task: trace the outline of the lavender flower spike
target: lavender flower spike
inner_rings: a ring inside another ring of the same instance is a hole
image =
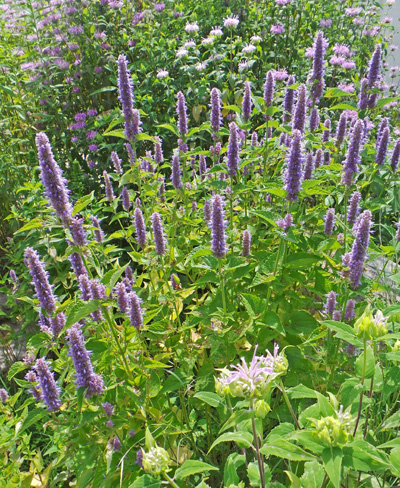
[[[285,124],[289,123],[291,119],[293,110],[294,100],[296,90],[292,89],[288,89],[286,88],[285,92],[285,96],[283,106],[284,111],[283,122]],[[295,77],[296,76],[292,75],[288,78],[287,86],[292,86],[295,82]]]
[[[268,71],[266,76],[266,80],[264,84],[264,91],[263,96],[265,104],[267,108],[271,106],[272,106],[273,99],[275,86],[275,81],[274,74],[272,70]],[[292,93],[293,95],[293,90]],[[286,101],[286,96],[285,99]]]
[[[3,388],[1,388],[0,391],[0,401],[4,404],[6,403],[9,396],[7,391]]]
[[[326,48],[327,41],[325,39],[322,31],[318,31],[315,39],[313,49],[314,53],[313,62],[313,69],[310,80],[312,84],[311,91],[310,95],[312,100],[317,104],[321,97],[325,85],[324,78],[324,59]]]
[[[331,235],[333,231],[335,219],[335,211],[333,208],[329,208],[325,216],[325,222],[324,231],[325,235]]]
[[[212,203],[212,214],[211,218],[212,234],[212,239],[211,248],[216,258],[223,258],[226,253],[226,244],[225,231],[226,223],[224,220],[224,208],[223,210],[224,203],[223,198],[218,194],[214,196]]]
[[[164,255],[166,251],[165,248],[165,239],[162,222],[160,214],[156,212],[154,212],[151,217],[152,219],[152,227],[154,239],[155,250],[158,255]]]
[[[99,243],[101,244],[103,242],[104,234],[100,227],[99,220],[94,216],[91,217],[92,225],[95,228],[94,231],[95,240]]]
[[[307,156],[307,157],[304,169],[304,180],[308,180],[312,179],[313,171],[314,167],[313,154],[312,152],[309,152]]]
[[[211,213],[212,213],[210,200],[206,200],[204,203],[203,211],[204,213],[204,217],[207,223],[210,223],[211,219]]]
[[[315,163],[314,167],[317,168],[319,168],[320,167],[322,163],[323,153],[321,148],[318,148],[315,155]]]
[[[38,133],[36,136],[36,143],[38,151],[38,157],[41,170],[41,179],[44,186],[46,195],[55,210],[56,214],[61,220],[64,226],[68,225],[72,217],[72,207],[69,201],[69,192],[67,188],[67,183],[66,179],[62,177],[62,171],[56,162],[53,155],[49,140],[45,133]]]
[[[375,160],[377,165],[383,165],[384,163],[388,147],[389,139],[389,127],[385,127],[379,140],[379,143],[376,154],[376,158]]]
[[[50,315],[56,310],[55,301],[51,287],[48,280],[48,273],[45,271],[43,263],[40,261],[38,253],[32,248],[29,247],[25,249],[25,262],[32,277],[37,296],[39,300],[41,308],[45,310]]]
[[[347,120],[347,116],[344,110],[341,114],[337,128],[336,135],[336,145],[339,149],[342,144],[343,144],[345,135],[346,133]]]
[[[91,352],[86,350],[84,337],[80,328],[76,326],[72,326],[68,331],[69,353],[73,361],[76,373],[76,384],[77,388],[83,387],[86,391],[86,396],[90,397],[95,394],[100,395],[104,390],[104,383],[101,377],[95,374],[90,359]]]
[[[349,278],[353,288],[357,288],[360,284],[363,270],[364,262],[366,258],[369,243],[372,215],[369,210],[365,210],[360,216],[358,220],[355,238],[352,248],[349,266]]]
[[[319,113],[317,108],[313,108],[311,111],[309,122],[309,127],[310,131],[314,131],[318,128],[320,121]]]
[[[122,283],[117,283],[115,287],[115,290],[117,298],[118,308],[121,313],[125,313],[128,312],[129,308],[129,301],[128,296],[125,285]]]
[[[73,238],[74,244],[80,246],[84,246],[86,243],[86,234],[83,228],[83,222],[84,222],[83,218],[72,217],[69,228],[71,232]]]
[[[377,44],[374,52],[370,61],[369,67],[368,78],[368,88],[373,88],[375,84],[378,79],[380,71],[381,55],[381,44]]]
[[[358,172],[358,165],[360,161],[360,153],[363,141],[364,125],[362,120],[357,120],[353,128],[350,142],[345,162],[344,163],[344,172],[342,176],[342,183],[349,187],[352,183],[353,174]]]
[[[396,142],[394,147],[391,159],[391,168],[393,172],[396,172],[397,171],[400,154],[400,137]]]
[[[210,114],[210,124],[213,131],[215,133],[219,132],[221,127],[221,105],[220,92],[216,87],[211,90],[211,100],[210,105],[211,109]]]
[[[238,132],[238,128],[235,122],[231,122],[229,125],[229,129],[230,133],[229,137],[227,153],[227,163],[229,174],[233,177],[236,173],[238,169],[239,159],[239,147]]]
[[[293,130],[298,130],[302,133],[304,133],[306,116],[306,86],[302,83],[297,90],[297,101],[293,120],[293,124],[292,126]]]
[[[294,130],[292,140],[290,153],[284,175],[285,187],[284,189],[288,192],[287,197],[290,202],[298,198],[298,192],[300,191],[303,174],[302,172],[303,158],[301,146],[301,132],[298,130]]]
[[[251,116],[252,106],[251,93],[251,89],[249,81],[245,81],[245,88],[243,97],[242,108],[242,117],[244,121],[246,121],[250,120]]]
[[[124,186],[122,190],[121,195],[122,205],[124,209],[128,212],[129,212],[130,207],[132,206],[132,202],[131,202],[128,189]]]
[[[242,247],[243,251],[242,252],[242,256],[247,257],[250,255],[251,241],[251,235],[249,231],[249,230],[246,229],[243,233],[242,240]]]
[[[186,105],[185,98],[182,92],[180,90],[177,95],[177,104],[176,108],[178,116],[178,130],[181,135],[183,135],[187,134],[188,130],[187,119],[187,110]]]
[[[136,235],[136,239],[139,245],[143,248],[145,247],[146,243],[146,232],[144,220],[143,215],[141,210],[137,207],[134,212],[135,228]]]
[[[344,319],[348,321],[352,320],[355,316],[355,311],[354,313],[355,305],[355,300],[351,299],[349,299],[346,305],[344,317]]]
[[[121,101],[124,117],[125,131],[125,135],[129,141],[134,141],[135,137],[135,130],[133,106],[134,101],[133,90],[133,84],[130,72],[127,66],[127,58],[123,55],[118,56],[118,77],[119,99]]]
[[[327,300],[324,307],[324,313],[328,315],[332,315],[336,307],[337,301],[336,303],[336,298],[337,294],[333,291],[330,291],[327,295]]]
[[[360,210],[359,203],[361,200],[361,193],[357,191],[355,191],[352,195],[349,201],[349,204],[347,217],[347,221],[350,226],[354,226],[357,217]]]
[[[359,110],[364,110],[367,108],[368,104],[368,98],[369,100],[368,93],[368,81],[365,77],[361,80],[360,87],[359,97],[358,106]]]
[[[111,202],[115,197],[113,191],[112,185],[108,174],[106,171],[103,171],[103,175],[105,183],[105,191],[106,199]]]
[[[171,179],[173,186],[177,189],[182,187],[181,174],[181,170],[180,165],[179,156],[176,152],[173,156],[172,161],[172,168]]]
[[[156,164],[159,164],[163,162],[164,160],[162,148],[162,140],[160,137],[156,136],[155,139],[156,142],[154,144],[154,159]]]
[[[136,329],[140,329],[143,325],[143,312],[141,306],[141,300],[137,295],[135,292],[131,292],[130,295],[130,321],[131,325],[135,327]]]
[[[58,411],[61,406],[61,402],[59,398],[60,390],[54,379],[53,373],[50,371],[49,364],[44,358],[40,358],[36,360],[35,369],[38,376],[40,387],[42,391],[43,399],[49,410],[54,411]]]

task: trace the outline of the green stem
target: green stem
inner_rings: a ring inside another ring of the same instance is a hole
[[[361,415],[363,397],[364,395],[364,389],[363,389],[360,394],[360,398],[356,423],[353,434],[353,438],[355,436],[359,423]],[[365,336],[364,338],[364,352],[363,369],[361,383],[362,386],[364,386],[366,370],[367,354],[366,349],[367,345],[367,341]]]
[[[163,476],[166,481],[168,481],[173,488],[180,488],[174,480],[167,475],[167,473],[163,472]]]
[[[259,442],[256,428],[254,416],[252,418],[252,426],[255,450],[256,452],[260,476],[261,488],[266,488],[265,480],[264,467],[263,459],[260,450]],[[253,410],[253,401],[252,399],[250,406],[250,410]]]
[[[298,429],[301,430],[301,427],[298,421],[294,411],[292,407],[289,399],[285,390],[282,380],[280,378],[279,383],[279,388],[283,395],[285,402]]]
[[[219,260],[219,269],[221,284],[221,290],[223,307],[224,315],[226,315],[227,308],[226,307],[225,287],[224,284],[224,276],[222,266],[222,262],[223,261]]]

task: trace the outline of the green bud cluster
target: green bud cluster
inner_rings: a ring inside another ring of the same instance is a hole
[[[160,447],[151,447],[149,452],[144,452],[142,462],[143,468],[145,472],[155,477],[159,477],[163,472],[167,471],[170,463],[170,458],[166,450]]]

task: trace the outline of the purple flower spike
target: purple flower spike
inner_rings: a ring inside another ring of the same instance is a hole
[[[324,122],[324,128],[322,141],[325,143],[329,141],[330,135],[331,125],[331,121],[330,119],[326,119]]]
[[[346,132],[347,120],[347,116],[344,110],[341,114],[337,128],[336,135],[336,145],[339,149],[342,144],[343,144]]]
[[[48,273],[45,271],[44,264],[40,261],[38,253],[32,248],[29,247],[25,249],[25,263],[27,266],[32,277],[37,297],[39,300],[41,308],[45,310],[50,316],[55,310],[55,299],[50,285],[48,279]]]
[[[304,180],[308,180],[312,179],[314,166],[313,153],[311,152],[309,152],[307,156],[307,157],[304,170]]]
[[[324,72],[325,68],[324,63],[324,59],[327,43],[327,42],[322,31],[318,31],[314,41],[313,50],[314,54],[313,59],[313,68],[310,80],[312,84],[310,96],[314,103],[318,103],[322,95],[323,90],[325,85],[324,78]]]
[[[221,124],[221,105],[220,92],[216,87],[211,90],[211,101],[210,105],[211,109],[210,114],[210,123],[212,130],[216,133],[220,132]]]
[[[65,314],[61,312],[62,313],[57,314],[55,318],[50,319],[51,325],[51,329],[54,337],[56,338],[60,333],[63,328],[64,328],[66,319]]]
[[[239,159],[239,147],[238,132],[238,128],[235,122],[231,122],[229,125],[229,129],[230,133],[229,137],[227,155],[227,164],[229,173],[232,177],[236,175],[238,169]]]
[[[288,124],[290,121],[292,117],[293,108],[294,104],[294,99],[296,92],[296,90],[292,89],[286,89],[285,92],[285,96],[283,106],[284,111],[283,122],[284,124]],[[294,75],[290,75],[288,79],[287,86],[290,86],[295,84],[295,77]]]
[[[287,192],[287,200],[292,201],[298,199],[298,192],[300,191],[303,174],[302,175],[303,158],[301,144],[301,132],[298,130],[294,130],[292,138],[291,148],[284,175],[285,186],[284,188]]]
[[[83,228],[83,224],[84,220],[81,218],[73,217],[71,220],[69,228],[71,232],[73,238],[74,244],[80,246],[84,246],[86,243],[86,234]]]
[[[384,117],[381,122],[378,129],[376,143],[376,151],[378,151],[378,150],[383,133],[384,129],[388,127],[389,127],[389,122],[387,117]]]
[[[40,382],[34,371],[30,370],[25,376],[25,380],[31,383],[37,383],[34,386],[33,384],[32,384],[32,388],[28,390],[33,396],[37,402],[39,402],[43,400],[42,392],[38,386],[36,385]]]
[[[329,208],[325,216],[325,222],[324,231],[325,235],[331,235],[333,231],[335,219],[335,211],[333,208]]]
[[[129,141],[135,141],[135,128],[133,106],[134,101],[133,88],[133,84],[130,72],[127,66],[128,64],[126,57],[123,55],[118,56],[118,78],[119,100],[121,101],[124,117],[125,131],[125,135]]]
[[[360,86],[359,98],[358,105],[359,110],[364,110],[367,108],[368,104],[368,80],[364,77],[361,81]]]
[[[373,88],[378,79],[380,71],[381,55],[381,44],[377,44],[374,52],[370,61],[369,67],[368,78],[368,88]]]
[[[6,403],[9,396],[7,391],[3,388],[1,388],[0,391],[0,401],[4,404]]]
[[[393,172],[396,172],[397,171],[400,154],[400,137],[396,142],[394,147],[391,159],[391,168]]]
[[[81,275],[79,277],[78,276],[79,286],[81,293],[82,300],[87,301],[91,300],[92,298],[92,293],[89,280],[87,275]]]
[[[166,251],[165,249],[166,241],[164,234],[162,222],[160,214],[156,212],[154,212],[151,217],[152,219],[152,227],[154,239],[155,250],[158,255],[164,255]]]
[[[136,158],[135,153],[130,143],[126,143],[124,144],[125,146],[127,151],[130,164],[133,165],[135,162]]]
[[[337,294],[333,291],[330,291],[327,295],[327,300],[324,307],[324,313],[328,315],[332,315],[336,307],[337,303],[336,298]]]
[[[115,287],[115,291],[117,298],[118,308],[121,313],[124,313],[128,312],[129,308],[129,299],[125,285],[122,283],[117,283]]]
[[[156,136],[155,138],[156,142],[154,144],[154,159],[156,164],[159,164],[163,162],[164,160],[162,146],[162,140],[160,137]]]
[[[99,220],[94,216],[92,216],[91,219],[93,227],[95,227],[94,233],[95,239],[97,242],[101,244],[103,242],[104,234],[100,227]]]
[[[173,186],[177,189],[182,187],[181,174],[179,155],[176,152],[173,156],[172,161],[172,168],[171,179]]]
[[[118,156],[118,154],[114,151],[113,151],[110,158],[113,165],[116,173],[118,174],[122,174],[123,172],[122,165],[122,161]]]
[[[187,110],[186,105],[185,98],[182,92],[180,90],[177,95],[177,104],[176,108],[178,116],[178,130],[181,136],[187,134],[188,130],[187,117]]]
[[[125,268],[125,278],[129,281],[130,285],[133,285],[135,280],[133,275],[132,268],[130,266],[127,266],[126,270]]]
[[[250,255],[251,243],[251,235],[249,231],[249,230],[246,229],[243,233],[242,240],[242,247],[243,251],[242,252],[242,256],[247,257]]]
[[[314,131],[318,128],[320,121],[319,113],[317,108],[312,108],[309,121],[309,125],[310,131]]]
[[[224,204],[223,198],[219,195],[215,195],[212,202],[212,211],[211,222],[212,228],[212,239],[211,248],[216,258],[223,258],[226,253],[226,242],[225,231],[226,223],[224,220],[224,215],[225,213],[223,208]]]
[[[71,264],[71,266],[77,278],[78,278],[82,275],[88,276],[87,275],[87,271],[83,262],[81,255],[78,253],[72,253],[68,258]]]
[[[142,132],[141,126],[142,124],[140,117],[140,113],[139,110],[135,109],[133,111],[132,130],[134,135],[136,135]]]
[[[105,171],[103,171],[103,175],[105,183],[105,191],[106,199],[111,202],[115,197],[113,191],[113,190],[109,176],[107,172]]]
[[[199,172],[200,180],[203,181],[205,177],[205,173],[207,172],[207,168],[205,155],[200,155],[199,158]]]
[[[251,116],[252,109],[251,90],[250,83],[247,81],[245,81],[245,86],[242,105],[242,118],[245,122],[246,121],[250,120]]]
[[[271,106],[272,106],[273,99],[275,87],[275,82],[274,73],[271,69],[270,71],[268,71],[266,76],[266,80],[264,84],[264,92],[263,96],[265,104],[267,108]]]
[[[335,321],[336,321],[340,322],[341,320],[341,314],[340,310],[335,310],[332,315],[332,319]]]
[[[383,165],[384,163],[388,147],[389,141],[389,137],[390,133],[389,131],[389,127],[385,127],[379,140],[379,145],[377,149],[375,162],[379,165]]]
[[[135,292],[131,292],[130,295],[130,321],[131,325],[135,327],[136,329],[140,329],[143,325],[143,312],[141,307],[141,303],[142,301],[137,295]]]
[[[323,152],[321,148],[318,148],[315,155],[315,168],[319,168],[321,166],[323,157]]]
[[[347,154],[346,159],[344,163],[344,172],[342,176],[342,183],[349,187],[352,183],[353,174],[359,171],[358,167],[360,160],[360,152],[362,147],[364,130],[364,125],[362,120],[357,120],[353,128]]]
[[[54,376],[49,367],[50,363],[43,358],[38,358],[35,364],[35,369],[37,373],[40,386],[42,393],[43,400],[48,407],[48,410],[54,411],[58,411],[61,406],[61,402],[59,398],[59,395],[61,391],[54,379]]]
[[[124,209],[125,209],[128,213],[131,206],[132,206],[132,202],[131,202],[128,189],[125,187],[123,187],[121,194],[122,205]]]
[[[355,319],[355,300],[351,299],[349,299],[346,305],[344,319],[348,321],[351,321],[354,317]]]
[[[116,408],[114,407],[115,406],[108,402],[104,402],[103,404],[102,402],[102,406],[107,416],[107,417],[111,418],[114,413],[114,409]]]
[[[134,212],[135,228],[136,235],[136,239],[139,245],[143,248],[145,247],[146,243],[146,230],[143,215],[141,209],[137,207]]]
[[[354,226],[357,217],[360,210],[359,204],[361,200],[361,193],[357,191],[355,191],[352,195],[349,201],[349,204],[347,217],[347,221],[350,226]]]
[[[36,136],[36,142],[38,153],[38,157],[41,170],[41,179],[44,186],[46,195],[55,210],[56,214],[61,220],[64,226],[68,226],[69,223],[72,217],[72,207],[69,201],[69,192],[67,188],[67,183],[66,179],[62,177],[62,171],[56,162],[53,155],[49,140],[45,133],[38,133]]]
[[[84,337],[80,328],[76,326],[72,326],[68,331],[69,353],[73,361],[76,374],[76,384],[77,388],[83,387],[86,391],[86,395],[89,399],[94,394],[100,395],[104,390],[104,383],[101,377],[95,374],[90,359],[91,352],[86,349]]]
[[[306,86],[302,83],[297,90],[297,101],[293,121],[293,127],[292,125],[293,130],[298,130],[302,133],[304,133],[306,116]]]
[[[258,135],[256,131],[255,130],[252,134],[251,139],[251,144],[253,147],[257,147],[258,145]]]
[[[365,210],[360,216],[357,222],[356,227],[355,239],[352,248],[349,266],[349,278],[353,288],[357,288],[360,284],[363,271],[364,262],[366,258],[369,243],[372,215],[369,210]]]
[[[203,209],[205,221],[208,223],[210,223],[211,219],[211,204],[209,200],[204,201],[204,205]]]

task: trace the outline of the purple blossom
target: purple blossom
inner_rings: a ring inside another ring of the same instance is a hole
[[[95,228],[94,231],[95,240],[99,243],[101,244],[103,242],[104,234],[102,230],[101,229],[99,221],[95,216],[91,216],[91,219],[93,227]]]
[[[350,298],[347,302],[345,310],[344,319],[348,321],[351,321],[354,317],[355,319],[355,300],[351,299]]]
[[[332,320],[340,322],[341,320],[341,314],[340,310],[334,310],[332,316]]]
[[[273,99],[275,86],[275,81],[274,72],[271,70],[267,72],[266,79],[264,85],[264,89],[263,96],[266,107],[268,107],[272,106]]]
[[[46,195],[56,212],[56,214],[61,220],[66,227],[68,225],[72,217],[72,207],[68,200],[69,194],[66,184],[66,179],[62,177],[62,171],[59,167],[54,159],[49,140],[44,133],[38,133],[36,136],[36,143],[38,151],[38,157],[41,170],[41,179],[46,191]]]
[[[131,325],[135,327],[136,329],[140,329],[143,325],[143,312],[141,307],[141,303],[142,301],[137,295],[135,292],[131,292],[129,296],[130,306],[130,321]]]
[[[103,175],[105,182],[105,191],[106,199],[111,202],[115,197],[113,191],[113,190],[109,176],[107,172],[105,171],[103,171]]]
[[[166,251],[165,249],[166,241],[164,234],[162,222],[160,214],[158,212],[154,212],[151,217],[152,221],[152,227],[154,239],[155,250],[158,255],[164,255]]]
[[[111,162],[112,162],[116,173],[121,174],[123,173],[122,166],[122,161],[118,156],[118,155],[114,150],[111,154]]]
[[[56,338],[64,327],[66,319],[65,314],[61,312],[61,313],[57,314],[55,318],[51,318],[50,320],[51,324],[51,330],[54,338]]]
[[[251,90],[250,83],[247,81],[245,81],[245,86],[242,105],[242,118],[245,122],[246,121],[250,120],[251,116],[252,109]]]
[[[33,280],[33,282],[40,305],[48,314],[52,314],[56,309],[54,296],[48,280],[48,273],[45,271],[44,264],[40,261],[38,253],[33,248],[29,247],[25,249],[25,263],[28,268]]]
[[[205,177],[205,174],[207,171],[206,159],[204,154],[201,154],[199,157],[199,172],[200,180],[203,181]]]
[[[210,124],[212,129],[215,133],[219,132],[222,124],[221,119],[221,105],[220,92],[216,87],[211,90],[211,100],[210,105],[211,109],[210,114]]]
[[[286,88],[283,106],[284,111],[283,122],[285,124],[289,123],[292,117],[293,108],[294,104],[294,99],[296,91],[297,90]],[[295,77],[294,75],[290,75],[287,84],[287,86],[292,86],[295,82]]]
[[[321,166],[323,157],[323,152],[321,148],[318,148],[315,155],[315,162],[314,166],[315,168],[319,168]]]
[[[309,122],[309,127],[312,132],[318,128],[319,127],[320,119],[319,115],[318,110],[317,108],[312,108],[311,111]]]
[[[400,154],[400,137],[395,143],[391,159],[391,168],[393,172],[396,172],[397,171]]]
[[[126,143],[123,145],[125,145],[128,155],[130,164],[132,165],[134,164],[136,159],[134,151],[130,143]]]
[[[129,311],[129,299],[127,291],[125,285],[122,283],[117,283],[115,287],[115,291],[117,298],[117,300],[118,308],[121,313],[125,313]]]
[[[9,396],[7,391],[3,388],[1,388],[0,391],[0,400],[4,405],[7,401]]]
[[[229,125],[229,129],[230,133],[229,137],[227,153],[227,164],[229,173],[232,177],[236,175],[238,169],[239,159],[239,149],[238,132],[238,128],[235,122],[231,122]]]
[[[346,158],[344,162],[344,171],[342,177],[342,183],[349,187],[352,183],[353,174],[359,171],[358,167],[360,160],[360,153],[363,142],[364,125],[362,120],[357,120],[353,128]]]
[[[100,395],[104,390],[104,383],[101,377],[95,374],[90,359],[91,352],[86,349],[84,337],[81,330],[78,326],[72,326],[68,332],[69,354],[72,358],[76,374],[76,384],[77,388],[83,387],[86,391],[86,395],[89,399],[94,394]]]
[[[285,31],[285,29],[283,25],[279,24],[276,24],[271,26],[270,31],[272,34],[277,35],[283,34]]]
[[[255,130],[252,134],[251,139],[251,144],[253,147],[257,147],[258,145],[258,135],[256,131]]]
[[[339,149],[342,144],[343,144],[345,135],[346,133],[347,120],[347,116],[345,112],[342,112],[339,121],[336,132],[336,145]]]
[[[204,213],[204,218],[207,223],[210,223],[211,219],[211,204],[210,200],[206,200],[204,203],[203,211]]]
[[[160,137],[156,136],[155,138],[154,149],[154,158],[155,162],[157,165],[163,162],[164,160],[162,146],[162,140]]]
[[[86,243],[86,234],[83,228],[83,222],[84,222],[83,218],[72,217],[69,228],[71,232],[73,238],[74,244],[80,246],[84,246]]]
[[[119,99],[121,101],[125,122],[125,135],[129,141],[133,141],[135,138],[136,130],[133,105],[134,101],[133,90],[133,84],[126,57],[127,56],[121,55],[118,58],[118,77]]]
[[[135,227],[136,239],[138,244],[143,248],[145,247],[146,243],[146,232],[144,220],[143,215],[141,210],[137,207],[134,212]]]
[[[324,78],[324,69],[325,71],[324,62],[324,57],[325,55],[327,42],[322,31],[318,31],[315,38],[313,48],[314,52],[313,63],[313,68],[310,80],[312,84],[310,96],[314,103],[318,103],[322,95],[323,90],[325,85]]]
[[[298,130],[302,133],[304,133],[306,116],[306,86],[302,83],[297,90],[297,101],[295,109],[292,128],[294,130]]]
[[[389,141],[389,137],[390,133],[389,131],[389,127],[385,127],[382,132],[382,134],[378,141],[378,145],[376,153],[376,157],[375,162],[379,165],[383,165],[384,163],[388,147]]]
[[[114,413],[115,406],[108,402],[105,402],[101,404],[106,414],[110,419]]]
[[[312,179],[314,167],[314,163],[313,154],[314,153],[310,152],[307,155],[307,157],[304,169],[304,180],[308,180]]]
[[[355,234],[355,239],[352,248],[349,266],[349,276],[352,287],[356,288],[360,285],[363,268],[367,253],[369,243],[372,215],[369,210],[365,210],[360,216],[357,222]]]
[[[59,398],[59,395],[61,391],[54,379],[54,376],[49,367],[50,363],[43,358],[38,358],[35,364],[35,369],[37,373],[40,386],[42,393],[43,400],[48,407],[48,410],[54,411],[58,411],[61,406],[61,402]]]
[[[38,384],[39,380],[34,371],[30,370],[25,376],[25,380],[31,383],[32,383],[32,388],[28,390],[33,396],[37,402],[39,402],[43,400],[42,392],[38,386],[33,384],[34,383]]]
[[[334,208],[329,208],[325,216],[325,222],[324,231],[325,235],[331,235],[333,231],[335,219],[335,212]]]
[[[251,235],[249,231],[249,230],[246,229],[243,233],[242,238],[242,256],[247,257],[250,255],[251,243]]]
[[[367,76],[368,82],[368,88],[373,88],[378,79],[380,71],[381,55],[381,44],[377,44],[374,52],[371,58],[369,65],[368,78]]]
[[[176,109],[178,116],[178,130],[181,136],[187,134],[188,130],[187,119],[187,111],[185,99],[184,95],[180,90],[177,95],[177,104]]]
[[[326,295],[327,299],[324,308],[324,313],[327,315],[332,315],[336,307],[337,303],[336,298],[337,294],[333,291],[331,291]]]
[[[11,269],[9,273],[10,277],[10,279],[14,282],[12,283],[17,284],[18,279],[16,274],[14,270]]]
[[[82,274],[78,276],[79,287],[81,292],[81,297],[83,301],[88,301],[92,299],[92,293],[89,280],[87,274]]]
[[[113,443],[113,450],[116,451],[120,451],[121,447],[121,442],[118,436],[114,438]]]
[[[226,241],[225,232],[226,222],[224,221],[224,217],[225,213],[223,208],[224,204],[223,198],[218,194],[214,196],[212,203],[212,214],[211,218],[212,234],[212,239],[211,248],[216,258],[223,258],[226,253]]]
[[[287,197],[290,202],[298,198],[298,192],[300,191],[303,174],[302,173],[303,158],[301,144],[301,132],[298,130],[293,130],[292,142],[289,156],[284,174],[285,188],[284,188],[287,192]]]
[[[131,202],[128,189],[125,187],[122,188],[121,195],[122,205],[124,209],[125,209],[128,213],[131,206],[132,206],[132,202]]]
[[[181,170],[180,165],[179,156],[176,152],[173,156],[172,161],[172,168],[171,179],[173,186],[177,189],[181,188],[182,187],[181,174]]]
[[[128,265],[125,270],[125,277],[128,281],[131,287],[134,283],[134,278],[132,270],[132,268]]]
[[[355,223],[359,212],[360,210],[359,204],[361,200],[361,193],[357,191],[355,191],[352,195],[349,201],[349,204],[347,217],[347,221],[350,226],[354,226]]]

